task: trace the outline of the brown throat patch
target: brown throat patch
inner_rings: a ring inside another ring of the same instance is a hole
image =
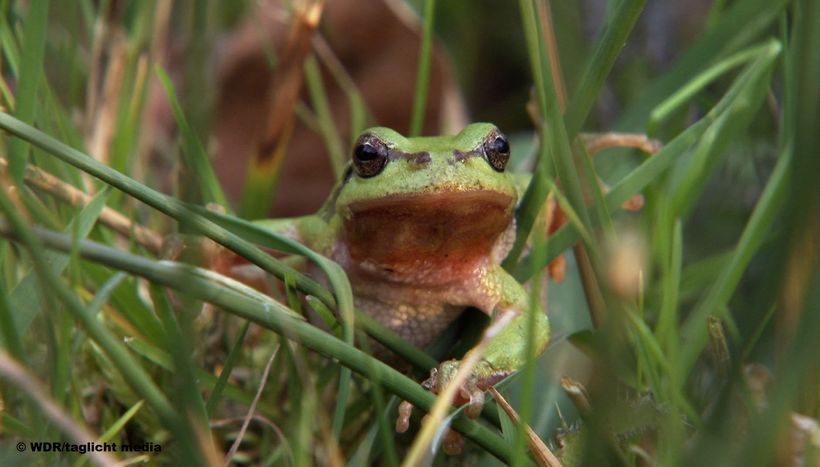
[[[380,268],[386,273],[404,276],[420,270],[433,271],[440,269],[442,274],[457,275],[474,269],[477,264],[486,260],[499,236],[508,228],[512,218],[514,200],[509,195],[493,191],[473,191],[467,192],[424,193],[409,195],[397,195],[375,200],[355,202],[349,206],[350,215],[345,222],[345,238],[352,261],[357,264],[366,263]]]

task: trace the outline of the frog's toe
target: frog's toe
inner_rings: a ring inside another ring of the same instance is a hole
[[[408,401],[402,401],[398,407],[398,413],[396,423],[395,431],[398,433],[403,433],[407,431],[409,427],[409,420],[413,409],[413,405]]]
[[[474,419],[478,418],[483,408],[485,400],[484,391],[478,388],[474,382],[466,384],[459,389],[460,394],[467,402],[465,409],[465,413],[469,418]]]
[[[463,451],[464,447],[464,439],[459,433],[447,427],[442,442],[442,448],[445,453],[452,456],[460,455]]]
[[[479,384],[479,379],[474,372],[467,379],[458,389],[453,404],[458,406],[466,404],[465,411],[467,416],[474,419],[478,417],[483,407],[485,399],[483,390]],[[458,371],[460,362],[456,360],[450,360],[441,363],[438,367],[431,370],[430,377],[422,383],[422,386],[435,394],[441,393],[451,382],[455,377]]]

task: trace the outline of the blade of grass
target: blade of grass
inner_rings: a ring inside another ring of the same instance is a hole
[[[88,308],[92,313],[97,313],[104,306],[116,289],[127,277],[127,275],[123,273],[115,273],[105,284],[95,292],[93,300],[89,303]]]
[[[721,316],[737,286],[744,271],[764,240],[771,224],[778,214],[786,195],[791,167],[791,152],[784,152],[780,156],[777,164],[742,234],[729,263],[725,266],[713,287],[709,291],[698,303],[695,308],[683,324],[680,333],[683,344],[679,361],[675,366],[679,374],[678,381],[684,381],[696,362],[708,339],[706,324],[709,315]]]
[[[550,147],[545,143],[550,137],[548,125],[542,123],[539,128],[539,144],[537,164],[532,179],[522,197],[516,212],[516,239],[511,249],[503,263],[503,267],[508,270],[513,270],[524,247],[535,222],[538,214],[549,193],[548,181],[552,182],[555,175],[554,165],[551,159],[555,157],[550,151]],[[544,74],[549,72],[545,65],[546,57],[543,48],[543,34],[539,34],[536,23],[536,11],[531,0],[519,0],[519,8],[527,46],[528,56],[542,122],[546,122],[547,108],[547,98]]]
[[[173,362],[173,395],[179,410],[202,430],[208,426],[208,415],[200,392],[197,387],[195,374],[193,370],[197,365],[193,358],[194,352],[191,344],[192,338],[190,310],[182,309],[179,314],[174,313],[166,290],[155,285],[151,286],[151,296],[155,311],[163,325],[165,333],[165,344]],[[209,446],[203,446],[206,450]]]
[[[149,307],[142,297],[141,284],[128,275],[126,280],[122,282],[112,291],[111,302],[110,306],[119,312],[122,317],[133,327],[134,331],[152,342],[162,342],[164,338],[164,332],[158,318]],[[97,299],[100,295],[104,295],[109,284],[118,275],[109,269],[94,263],[83,263],[83,273],[87,278],[90,288],[96,287],[97,295],[88,306],[94,313],[104,308],[97,306],[101,304]]]
[[[552,164],[573,209],[578,215],[582,223],[587,229],[591,226],[568,138],[545,48],[544,37],[535,7],[531,0],[520,0],[520,8],[532,67],[534,72],[535,82],[543,122],[541,138],[541,145],[548,144]],[[543,184],[548,175],[545,157],[540,157],[536,175],[527,190],[522,200],[517,217],[518,225],[521,230],[516,234],[516,241],[504,264],[509,269],[514,264],[529,234],[537,214],[546,199],[547,192]],[[594,242],[589,242],[576,250],[576,257],[581,265],[582,281],[592,316],[598,317],[603,315],[602,309],[603,302],[594,267],[588,267],[597,263],[599,255]],[[542,148],[542,156],[546,155]]]
[[[544,313],[541,304],[544,281],[542,279],[544,269],[533,270],[531,285],[528,299],[529,315],[527,320],[525,337],[526,341],[522,377],[519,414],[515,429],[515,439],[513,447],[513,466],[522,466],[527,464],[529,460],[526,453],[529,426],[533,412],[533,402],[536,382],[535,363],[538,357],[535,344],[537,324],[537,313]],[[547,251],[548,237],[544,231],[535,231],[533,237],[533,256],[536,260],[533,264],[539,264],[544,261]],[[502,417],[502,428],[504,422]]]
[[[21,59],[17,39],[14,34],[15,28],[13,24],[9,22],[11,15],[2,15],[0,18],[0,45],[11,76],[19,76]],[[5,0],[0,6],[4,11],[8,11],[10,0]],[[8,102],[13,103],[13,99]]]
[[[661,305],[655,330],[655,334],[660,342],[664,344],[665,351],[671,360],[677,355],[677,348],[678,338],[677,334],[678,312],[678,307],[681,278],[682,258],[682,222],[676,218],[672,232],[671,256],[664,260],[663,275],[661,282],[663,291]]]
[[[199,188],[203,203],[215,203],[230,210],[230,205],[222,190],[204,147],[186,118],[178,100],[173,84],[165,71],[161,66],[157,65],[155,71],[158,78],[164,89],[178,126],[179,126],[182,138],[182,154],[188,175],[193,180],[188,180],[191,184]]]
[[[112,440],[136,414],[137,414],[144,404],[144,401],[139,401],[131,407],[120,417],[110,425],[106,431],[97,438],[96,443],[105,443]],[[78,458],[74,463],[72,467],[81,467],[87,464],[87,458],[83,456]]]
[[[6,349],[14,359],[24,364],[29,363],[22,343],[21,336],[18,330],[19,326],[16,322],[10,305],[9,298],[5,285],[5,280],[0,280],[0,345]]]
[[[305,59],[304,65],[305,81],[317,119],[321,135],[329,155],[335,179],[341,179],[345,167],[344,147],[334,122],[329,103],[324,88],[318,64],[315,56],[311,55]]]
[[[676,92],[668,97],[656,106],[650,114],[647,133],[654,134],[658,126],[672,114],[690,100],[700,91],[723,75],[736,67],[751,61],[757,58],[771,47],[771,43],[767,42],[763,44],[747,48],[722,60],[698,74]]]
[[[49,0],[41,0],[28,3],[28,10],[24,26],[21,64],[16,101],[15,114],[20,120],[33,123],[36,115],[38,92],[43,74],[43,68],[48,22]],[[9,166],[9,172],[12,179],[18,184],[22,182],[28,157],[29,146],[25,141],[17,139],[9,142],[8,150]]]
[[[38,283],[36,271],[32,270],[12,289],[9,298],[11,309],[15,311],[16,332],[19,336],[27,333],[30,325],[35,318],[43,309],[42,295]],[[109,196],[110,190],[104,189],[97,194],[66,227],[65,232],[75,234],[75,238],[84,238],[88,236],[102,211]],[[70,260],[69,256],[54,252],[44,252],[45,259],[51,271],[57,275],[62,274],[69,264]],[[39,307],[31,307],[32,303],[38,303]]]
[[[423,127],[426,103],[428,95],[430,69],[435,15],[435,0],[425,0],[424,5],[422,39],[418,61],[418,69],[416,79],[412,114],[409,132],[410,137],[420,136]]]
[[[242,344],[250,326],[250,321],[246,321],[239,333],[234,344],[228,354],[223,365],[219,376],[213,387],[206,404],[206,411],[209,418],[213,415],[225,387],[231,374],[237,359],[242,349]]]
[[[578,135],[599,93],[621,50],[625,44],[645,5],[646,0],[625,0],[617,3],[613,12],[608,16],[602,33],[594,52],[586,66],[579,85],[568,106],[564,119],[567,134],[571,139]]]

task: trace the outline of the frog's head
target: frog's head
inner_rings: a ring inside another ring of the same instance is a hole
[[[342,186],[337,193],[334,205],[336,214],[351,254],[356,259],[384,265],[394,271],[400,262],[431,258],[465,259],[489,255],[500,236],[510,227],[517,198],[516,187],[512,177],[505,171],[509,156],[509,145],[505,136],[492,124],[475,123],[453,136],[406,138],[389,128],[372,128],[363,132],[354,145],[351,163]]]

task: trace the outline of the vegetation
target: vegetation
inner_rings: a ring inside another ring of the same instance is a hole
[[[416,80],[411,132],[422,133],[434,29],[445,42],[476,114],[516,129],[517,165],[535,164],[533,181],[517,213],[518,240],[504,266],[522,281],[531,281],[534,300],[540,300],[545,266],[562,254],[568,258],[567,281],[547,286],[554,339],[545,354],[497,386],[519,417],[517,424],[492,401],[477,421],[457,413],[446,422],[471,441],[462,459],[435,453],[436,464],[529,464],[547,457],[527,441],[527,424],[569,465],[816,465],[818,458],[820,319],[820,188],[816,181],[820,170],[820,1],[742,0],[713,2],[695,34],[658,73],[627,51],[647,6],[643,0],[610,1],[598,34],[586,39],[572,8],[528,0],[508,4],[427,0],[416,5],[424,18],[419,71],[401,79]],[[339,265],[234,215],[209,157],[209,127],[214,117],[205,75],[208,51],[216,37],[252,13],[252,2],[0,1],[0,234],[0,464],[136,463],[302,465],[398,465],[408,452],[425,452],[434,439],[394,433],[395,410],[401,399],[428,411],[437,399],[417,383],[438,360],[402,341],[354,309],[350,286]],[[364,125],[376,124],[358,91],[339,68],[323,75],[315,54],[298,67],[308,95],[282,104],[316,129],[338,174],[350,142],[333,120],[324,86],[331,79],[346,91],[353,134]],[[208,270],[162,259],[162,236],[175,231],[205,236],[250,260],[284,284],[282,295],[271,298]],[[523,97],[534,88],[535,125],[529,123],[522,99],[510,110],[493,96],[475,92],[485,74],[470,45],[478,27],[525,64],[508,82]],[[161,170],[144,149],[155,77],[170,105],[178,136],[165,148],[179,174],[163,192]],[[664,142],[653,156],[616,148],[592,161],[585,151],[581,131],[637,131]],[[104,442],[147,445],[145,453],[31,453],[33,441]],[[185,38],[185,93],[179,93],[160,56],[169,30]],[[237,205],[243,214],[267,212],[277,176],[252,178]],[[548,239],[530,233],[550,192],[571,220]],[[367,334],[402,356],[416,368],[405,375],[369,354]],[[316,265],[328,277],[328,288],[294,267],[299,256]],[[310,2],[292,2],[291,21],[315,26]],[[639,213],[621,213],[621,205],[639,193],[646,199]],[[617,115],[606,117],[599,107],[615,94]],[[327,323],[322,329],[302,317],[309,311]],[[227,215],[203,208],[208,202],[226,206]],[[109,45],[105,27],[122,35]],[[449,332],[439,347],[457,341]],[[271,66],[287,66],[287,54]],[[261,246],[289,256],[270,256]]]

